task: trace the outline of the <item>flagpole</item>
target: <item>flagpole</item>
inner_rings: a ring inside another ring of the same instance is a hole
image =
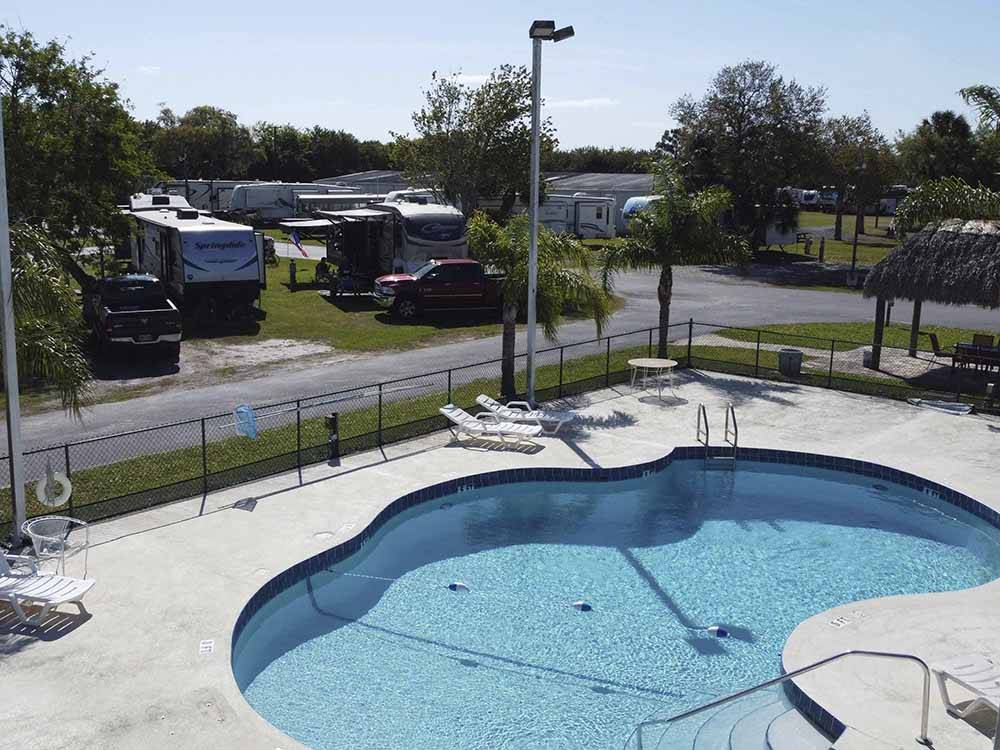
[[[0,327],[2,335],[3,370],[6,395],[6,409],[8,452],[10,467],[10,477],[14,509],[14,520],[11,538],[16,542],[21,541],[21,528],[26,518],[23,446],[20,423],[19,388],[17,365],[9,225],[6,178],[2,99],[0,102]]]

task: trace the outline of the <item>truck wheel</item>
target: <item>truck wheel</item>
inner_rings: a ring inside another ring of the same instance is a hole
[[[392,308],[392,312],[397,319],[406,321],[415,319],[419,313],[419,309],[417,304],[414,300],[408,299],[401,299],[396,301]]]

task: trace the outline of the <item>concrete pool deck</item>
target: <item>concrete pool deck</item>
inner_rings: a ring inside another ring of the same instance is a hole
[[[62,748],[297,748],[301,746],[262,720],[243,700],[229,669],[232,627],[248,599],[269,579],[294,564],[353,536],[394,498],[421,487],[473,473],[528,466],[551,467],[621,466],[659,458],[678,445],[694,445],[696,404],[705,403],[712,421],[712,443],[720,443],[725,403],[736,404],[742,446],[826,453],[880,463],[940,482],[1000,510],[995,478],[1000,461],[1000,420],[975,416],[957,417],[887,400],[733,376],[687,371],[676,375],[676,399],[625,386],[589,394],[572,401],[581,411],[580,428],[562,438],[543,438],[537,451],[488,450],[457,446],[447,431],[346,459],[338,466],[318,465],[295,472],[94,525],[88,571],[98,584],[85,600],[90,616],[54,615],[37,633],[16,625],[9,608],[0,604],[0,731],[3,746]],[[842,608],[866,613],[849,627],[835,628],[825,624],[837,614],[821,614],[800,627],[788,641],[784,658],[788,668],[849,648],[879,648],[908,651],[929,659],[974,651],[1000,654],[1000,582],[964,592],[895,598]],[[853,661],[804,678],[801,683],[810,696],[846,724],[893,747],[914,747],[919,713],[919,673],[912,664]],[[947,716],[935,690],[931,697],[930,735],[938,748],[989,748],[990,740],[968,724]],[[66,572],[79,573],[79,560],[72,560]]]

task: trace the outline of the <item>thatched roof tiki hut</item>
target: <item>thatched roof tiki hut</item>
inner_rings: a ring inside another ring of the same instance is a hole
[[[869,273],[864,288],[864,297],[876,297],[875,333],[873,342],[872,367],[878,369],[883,339],[887,300],[898,298],[912,300],[913,316],[909,346],[910,357],[916,355],[922,301],[959,305],[971,304],[990,309],[1000,308],[1000,221],[950,219],[929,224],[922,230],[909,236],[906,241],[874,266]]]

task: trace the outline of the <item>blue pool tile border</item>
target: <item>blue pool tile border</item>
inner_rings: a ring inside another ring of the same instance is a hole
[[[660,471],[676,460],[729,458],[733,455],[730,446],[678,446],[663,457],[644,463],[618,467],[579,468],[557,467],[526,467],[481,473],[428,486],[401,496],[387,505],[366,528],[350,539],[292,566],[270,580],[250,598],[234,624],[231,640],[231,653],[235,658],[237,641],[252,617],[269,601],[288,588],[357,552],[370,541],[386,522],[403,511],[428,501],[465,491],[510,483],[583,481],[608,482],[637,478]],[[738,459],[755,462],[805,466],[834,470],[887,481],[923,492],[975,515],[1000,529],[1000,513],[971,497],[939,483],[900,470],[861,460],[803,452],[757,448],[738,448]],[[845,731],[845,725],[811,698],[791,680],[784,683],[787,696],[800,711],[835,740]]]

